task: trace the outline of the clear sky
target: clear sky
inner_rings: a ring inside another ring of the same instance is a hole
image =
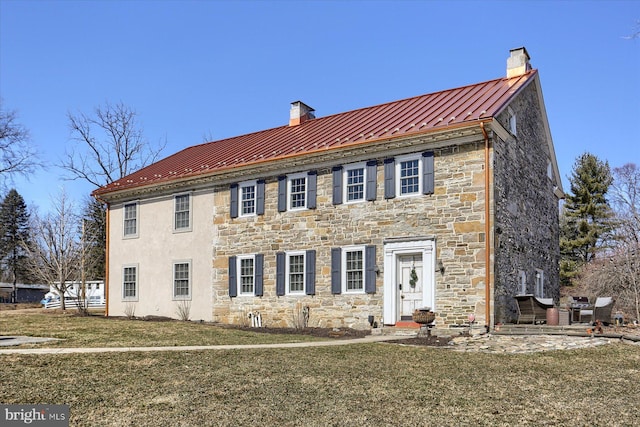
[[[33,144],[51,166],[28,181],[16,180],[13,184],[29,205],[48,211],[51,197],[63,185],[75,200],[94,190],[88,183],[61,181],[62,171],[54,167],[71,141],[66,113],[91,113],[95,106],[121,102],[136,110],[148,141],[155,143],[166,139],[165,156],[208,139],[219,139],[288,124],[290,102],[300,100],[314,108],[318,117],[502,77],[511,48],[526,46],[533,67],[539,69],[545,102],[565,191],[569,190],[567,178],[577,157],[587,150],[615,167],[630,162],[640,164],[640,40],[626,37],[640,30],[640,1],[205,1],[58,1],[0,0],[0,92],[5,108],[18,111],[20,122],[30,131]]]

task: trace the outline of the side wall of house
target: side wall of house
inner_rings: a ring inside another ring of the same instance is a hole
[[[466,323],[469,314],[474,313],[479,323],[484,321],[485,274],[484,253],[484,172],[483,146],[480,135],[477,143],[434,150],[435,187],[434,194],[384,199],[384,157],[372,155],[377,161],[377,200],[358,203],[333,205],[331,165],[317,170],[317,209],[278,213],[277,204],[278,183],[276,177],[258,177],[266,180],[265,215],[231,218],[229,185],[215,187],[214,242],[213,262],[214,322],[247,324],[249,312],[259,312],[267,326],[293,327],[306,305],[310,309],[309,326],[368,328],[368,315],[380,323],[383,313],[384,259],[384,244],[389,241],[408,240],[422,237],[435,240],[437,261],[441,262],[445,270],[435,272],[435,307],[438,327]],[[331,294],[331,248],[373,244],[376,248],[376,293],[346,294]],[[276,296],[276,256],[277,252],[316,250],[316,278],[315,295]],[[229,257],[260,253],[264,258],[264,292],[262,296],[229,296]],[[413,153],[428,151],[428,147],[416,146]]]
[[[191,195],[191,226],[189,231],[173,232],[174,208],[174,195],[138,201],[137,237],[124,237],[123,228],[123,204],[111,205],[110,212],[109,297],[108,301],[109,316],[123,316],[132,314],[138,317],[149,316],[160,316],[180,318],[179,310],[187,309],[189,319],[210,321],[212,317],[211,308],[212,295],[211,288],[211,228],[213,205],[213,192],[209,190],[179,192]],[[173,263],[189,263],[190,296],[182,300],[176,299],[173,294],[174,278]],[[123,294],[123,273],[125,267],[135,267],[137,271],[137,294],[135,298],[125,298]]]
[[[516,132],[505,141],[498,139],[494,146],[495,214],[495,314],[496,322],[511,322],[517,318],[517,308],[513,296],[522,293],[528,293],[547,298],[559,299],[559,211],[558,200],[554,193],[554,177],[550,177],[549,163],[551,159],[544,124],[537,91],[534,84],[530,84],[520,95],[515,98],[497,119],[505,129],[510,130],[510,115],[515,114]],[[542,293],[536,285],[536,280],[542,280],[543,288]]]

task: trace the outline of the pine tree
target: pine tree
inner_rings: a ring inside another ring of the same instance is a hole
[[[563,210],[560,229],[561,233],[560,245],[561,249],[561,280],[565,286],[570,284],[578,269],[593,259],[600,250],[604,249],[604,243],[612,227],[610,220],[612,213],[606,195],[612,181],[611,171],[607,162],[603,162],[590,153],[584,153],[575,162],[570,179],[571,194],[567,195]]]
[[[84,239],[86,247],[85,253],[86,257],[85,268],[86,277],[90,280],[97,280],[104,279],[106,268],[106,210],[104,204],[93,198],[87,202],[84,209],[83,218],[85,228],[84,231]]]
[[[23,245],[29,244],[30,236],[29,215],[25,201],[15,189],[11,189],[0,205],[0,264],[2,268],[8,275],[8,279],[12,281],[13,289],[12,302],[15,302],[16,296],[16,284],[19,282],[27,283],[31,281],[28,268],[26,262],[27,255]]]

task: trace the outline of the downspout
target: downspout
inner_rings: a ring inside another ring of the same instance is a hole
[[[491,296],[490,281],[491,277],[490,252],[490,178],[489,172],[490,172],[489,140],[488,135],[483,122],[480,122],[480,127],[484,137],[485,143],[484,153],[485,171],[485,302],[485,327],[487,334],[490,330],[491,324]]]
[[[105,232],[106,236],[105,249],[105,267],[104,280],[105,302],[105,317],[109,317],[109,240],[110,232],[109,234],[110,224],[109,218],[110,216],[110,207],[109,203],[105,201],[98,196],[94,196],[98,201],[106,205],[106,215],[105,219],[106,223]]]

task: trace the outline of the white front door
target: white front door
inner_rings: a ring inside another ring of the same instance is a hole
[[[413,311],[423,307],[423,289],[422,260],[422,253],[407,255],[397,255],[397,279],[399,295],[400,309],[400,320],[411,320]]]
[[[383,318],[384,324],[392,325],[401,320],[410,320],[414,310],[419,308],[428,307],[435,311],[437,310],[435,298],[435,240],[426,239],[384,243],[384,273]]]

